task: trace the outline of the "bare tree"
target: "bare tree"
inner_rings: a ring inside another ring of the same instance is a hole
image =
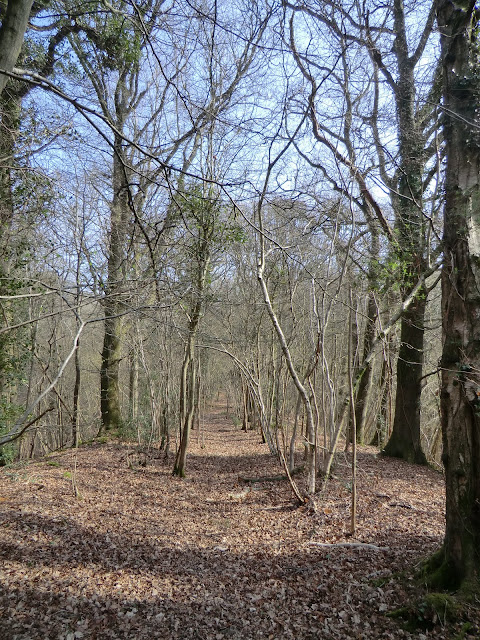
[[[339,192],[346,194],[349,182],[356,182],[356,191],[352,194],[358,211],[363,211],[372,233],[372,248],[375,252],[373,219],[388,240],[402,299],[406,299],[432,261],[428,239],[431,232],[424,210],[425,193],[433,174],[429,162],[435,151],[432,147],[432,133],[434,129],[435,102],[438,98],[438,83],[433,83],[434,69],[430,72],[432,80],[428,85],[431,91],[420,90],[417,81],[421,60],[430,40],[434,18],[433,2],[424,3],[423,22],[413,35],[408,35],[408,14],[403,2],[396,1],[381,7],[326,2],[310,8],[303,3],[286,2],[288,43],[308,91],[303,107],[318,149],[308,155],[299,143],[296,150]],[[421,291],[401,319],[401,342],[397,370],[396,414],[392,438],[387,448],[388,453],[419,462],[426,461],[420,446],[420,401],[422,386],[424,319],[427,290]],[[396,144],[391,144],[391,129],[381,125],[384,118],[390,116],[385,98],[387,94],[395,106]],[[375,182],[388,190],[395,217],[394,225],[389,221],[388,210],[373,189]],[[320,58],[308,44],[313,38],[322,42]],[[368,390],[370,373],[367,369],[365,381],[358,391],[363,395]],[[291,112],[298,110],[298,101],[291,100]],[[370,327],[376,313],[372,298]],[[343,97],[333,106],[332,95]],[[363,413],[365,406],[363,399],[358,411]],[[371,337],[366,334],[366,352]],[[364,135],[367,127],[371,136]]]

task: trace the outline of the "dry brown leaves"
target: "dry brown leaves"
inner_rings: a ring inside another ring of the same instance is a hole
[[[409,634],[384,614],[402,604],[407,595],[395,576],[418,561],[441,544],[443,529],[443,477],[433,471],[374,456],[374,450],[362,449],[358,479],[358,527],[356,539],[348,537],[350,499],[348,459],[339,462],[325,496],[316,498],[316,510],[295,507],[287,482],[240,483],[239,477],[277,475],[281,472],[257,434],[240,432],[225,417],[223,407],[217,407],[204,431],[204,448],[200,447],[194,432],[186,480],[171,477],[172,460],[166,462],[160,457],[126,455],[133,448],[118,444],[96,445],[56,454],[43,461],[0,471],[0,638],[7,640],[141,638],[190,639],[298,639],[448,638],[440,619],[432,630]],[[335,546],[335,543],[363,542],[388,549],[378,550],[368,546]],[[332,543],[328,548],[311,543]]]

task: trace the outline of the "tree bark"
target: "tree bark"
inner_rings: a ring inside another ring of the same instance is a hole
[[[395,401],[395,416],[392,434],[384,450],[385,455],[401,458],[412,463],[426,464],[426,459],[421,447],[420,432],[420,408],[421,402],[424,334],[425,298],[421,295],[414,300],[411,306],[403,315],[401,325],[401,342],[397,362],[397,387]]]
[[[205,293],[208,286],[207,278],[209,274],[212,245],[215,234],[217,218],[219,212],[215,203],[209,204],[207,200],[199,202],[194,193],[186,195],[186,209],[183,213],[184,216],[191,215],[191,221],[197,225],[197,237],[189,248],[192,264],[192,295],[190,307],[188,311],[188,331],[181,373],[180,388],[180,444],[177,452],[173,470],[173,474],[183,478],[185,474],[188,447],[195,416],[196,408],[199,398],[197,391],[198,379],[195,352],[197,335],[205,303]]]
[[[120,428],[122,421],[119,386],[119,369],[122,356],[123,328],[121,291],[125,276],[125,256],[128,233],[128,225],[130,214],[128,199],[128,178],[126,174],[126,165],[122,149],[122,141],[117,135],[114,142],[113,167],[113,196],[110,209],[111,213],[110,243],[109,248],[107,284],[104,301],[105,324],[104,339],[102,354],[101,379],[101,406],[102,428],[106,431]],[[125,114],[120,112],[119,116],[122,121]]]
[[[368,284],[369,290],[367,300],[365,329],[363,339],[363,345],[362,362],[366,359],[370,351],[375,338],[376,330],[376,324],[378,312],[375,291],[378,287],[378,266],[380,250],[379,231],[378,224],[373,215],[369,215],[369,224],[371,240],[368,273]],[[364,373],[359,382],[355,397],[355,417],[358,443],[364,444],[367,425],[366,420],[373,375],[373,361],[368,363]]]
[[[5,14],[0,29],[0,69],[11,72],[18,58],[24,40],[24,36],[28,23],[33,2],[33,0],[9,0]],[[4,74],[0,74],[0,95],[1,95],[8,81],[8,77]]]
[[[359,383],[357,393],[355,399],[355,417],[357,440],[358,444],[363,444],[365,439],[367,409],[372,382],[373,366],[373,362],[369,362]],[[373,292],[369,292],[368,297],[365,332],[363,342],[363,357],[367,356],[371,348],[375,335],[375,324],[377,313],[377,309],[375,299]]]
[[[425,226],[423,214],[423,180],[425,143],[415,110],[416,95],[415,70],[417,59],[409,54],[403,0],[394,0],[394,20],[396,35],[394,50],[397,60],[398,78],[394,88],[397,116],[400,163],[398,182],[398,194],[393,197],[397,218],[394,252],[398,260],[402,279],[400,285],[403,299],[407,296],[413,285],[426,270],[425,241]],[[401,342],[397,363],[397,384],[394,421],[392,435],[385,449],[385,454],[421,464],[426,464],[426,459],[421,449],[420,437],[421,403],[424,337],[424,325],[426,302],[426,288],[421,289],[416,299],[401,319]]]
[[[191,328],[186,347],[181,376],[181,386],[180,390],[181,404],[180,416],[181,420],[181,430],[180,445],[178,449],[174,466],[173,474],[183,478],[185,477],[186,464],[188,447],[193,423],[195,408],[194,401],[196,396],[194,386],[196,383],[196,373],[194,349],[195,349],[195,339],[198,323]]]
[[[15,261],[15,243],[12,243],[12,225],[14,218],[14,199],[13,192],[15,157],[15,147],[20,128],[20,118],[21,100],[7,89],[0,98],[0,236],[0,294],[5,295],[12,293],[12,285],[8,278],[11,274]],[[8,368],[10,357],[9,346],[15,337],[8,333],[2,333],[0,337],[0,394],[5,388],[5,373]],[[5,302],[3,308],[1,325],[7,326],[12,315],[11,305]]]
[[[480,568],[480,300],[479,292],[480,274],[480,121],[477,110],[480,92],[480,68],[478,57],[477,17],[473,0],[454,4],[446,0],[437,0],[437,14],[441,37],[444,95],[444,132],[447,149],[444,225],[444,266],[442,272],[442,303],[443,335],[441,411],[446,487],[446,528],[443,553],[432,581],[446,587],[478,587]]]

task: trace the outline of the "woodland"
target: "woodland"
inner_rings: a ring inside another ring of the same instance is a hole
[[[328,638],[479,638],[480,556],[480,68],[479,8],[474,0],[269,0],[40,0],[0,1],[0,460],[0,613],[6,638]]]

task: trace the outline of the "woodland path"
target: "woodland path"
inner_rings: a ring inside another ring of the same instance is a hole
[[[134,448],[118,443],[96,444],[54,454],[38,462],[11,466],[0,471],[0,640],[148,639],[197,639],[208,640],[301,639],[450,638],[439,619],[431,630],[408,633],[384,613],[400,606],[410,594],[397,581],[396,575],[439,546],[443,530],[443,479],[441,473],[374,456],[374,449],[362,448],[359,457],[358,537],[348,539],[350,497],[348,458],[339,463],[326,495],[317,499],[317,511],[296,506],[287,482],[260,482],[250,485],[240,483],[239,477],[277,475],[282,471],[256,433],[240,431],[225,414],[225,406],[218,404],[206,418],[201,439],[194,431],[185,481],[171,476],[173,460],[165,462],[160,451],[147,459],[137,454],[126,457]],[[320,547],[312,543],[339,543],[357,541],[388,548],[384,550],[338,546]]]

